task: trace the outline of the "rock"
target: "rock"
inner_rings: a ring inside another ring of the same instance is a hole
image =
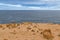
[[[50,29],[47,29],[45,30],[41,33],[45,39],[52,40],[54,38]]]

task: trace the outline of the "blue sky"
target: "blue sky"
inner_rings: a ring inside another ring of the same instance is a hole
[[[60,0],[0,0],[0,10],[60,10]]]

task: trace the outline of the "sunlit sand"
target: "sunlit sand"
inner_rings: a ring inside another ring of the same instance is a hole
[[[46,23],[37,23],[27,22],[24,22],[20,23],[16,23],[4,24],[0,24],[0,40],[60,40],[60,24]]]

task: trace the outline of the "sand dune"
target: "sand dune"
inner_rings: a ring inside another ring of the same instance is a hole
[[[60,24],[56,24],[48,23],[36,23],[28,22],[24,22],[22,23],[16,23],[4,24],[0,24],[0,40],[60,40]]]

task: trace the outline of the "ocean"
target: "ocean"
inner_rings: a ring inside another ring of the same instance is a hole
[[[0,10],[0,24],[9,23],[14,22],[18,23],[23,22],[34,22],[47,23],[56,23],[60,24],[60,10]]]

